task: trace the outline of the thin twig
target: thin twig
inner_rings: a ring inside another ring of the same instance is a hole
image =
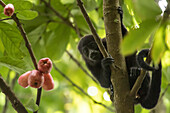
[[[96,79],[94,79],[94,77],[90,75],[84,67],[77,61],[71,53],[68,53],[70,52],[66,50],[66,52],[75,63],[85,72],[87,76],[88,76],[96,83],[98,83]]]
[[[170,83],[169,83],[160,97],[161,100],[165,94],[170,86]]]
[[[77,85],[70,79],[62,72],[54,65],[56,64],[53,64],[55,70],[57,71],[67,80],[74,86],[79,90],[85,95],[89,98],[96,104],[98,104],[113,112],[114,110],[111,108],[107,106],[100,102],[98,102],[95,100],[89,95],[80,87]]]
[[[147,71],[142,69],[141,72],[136,81],[130,92],[130,96],[135,97],[136,97],[137,93],[139,90],[146,75],[146,73]],[[152,46],[148,54],[148,58],[147,56],[146,61],[149,65],[151,61],[150,52],[152,50]]]
[[[65,18],[51,6],[50,3],[46,2],[45,0],[41,0],[43,3],[44,1],[44,4],[54,12],[57,17],[58,17],[63,21],[69,26],[75,30],[77,29],[73,26],[73,25],[69,20]]]
[[[19,113],[28,113],[24,106],[23,105],[18,99],[14,93],[4,80],[1,75],[0,73],[0,87],[3,93],[7,96],[11,103],[14,109]]]
[[[104,57],[108,57],[109,56],[103,44],[102,43],[102,42],[95,29],[86,11],[83,5],[83,2],[81,0],[77,0],[77,3],[86,21],[87,22],[90,29],[92,33],[96,43],[97,43],[97,44],[99,48],[99,49]]]
[[[13,18],[6,18],[4,19],[0,19],[0,21],[9,20]]]
[[[12,19],[16,22],[17,26],[19,29],[21,34],[24,39],[25,43],[25,47],[26,46],[28,50],[33,63],[36,70],[38,70],[36,59],[34,55],[33,51],[31,47],[31,45],[29,41],[25,31],[20,22],[19,21],[19,20],[16,15],[15,12],[12,16]]]

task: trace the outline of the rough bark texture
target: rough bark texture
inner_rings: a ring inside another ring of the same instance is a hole
[[[130,88],[129,89],[128,75],[126,69],[125,59],[120,52],[120,44],[122,40],[121,26],[120,21],[120,16],[118,13],[119,0],[103,0],[103,7],[104,19],[106,34],[108,49],[108,50],[111,55],[115,60],[115,64],[117,68],[113,68],[112,71],[111,80],[114,87],[114,103],[117,113],[133,113],[134,111],[134,106],[132,101],[133,99],[129,96]]]

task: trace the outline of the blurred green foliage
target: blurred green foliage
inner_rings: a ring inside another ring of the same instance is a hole
[[[30,42],[36,58],[38,60],[44,57],[49,57],[61,71],[86,92],[89,87],[93,86],[97,87],[98,91],[97,95],[91,96],[96,100],[103,103],[108,106],[112,107],[112,103],[103,99],[103,94],[106,90],[102,88],[88,77],[70,57],[66,54],[65,50],[68,50],[86,69],[86,67],[77,49],[78,40],[80,40],[79,35],[91,34],[87,24],[80,11],[76,3],[76,0],[51,0],[50,4],[65,20],[64,21],[60,18],[49,8],[45,4],[39,0],[3,0],[6,4],[10,3],[14,4],[15,12],[23,25]],[[153,44],[152,57],[157,64],[161,60],[163,65],[162,76],[162,94],[170,82],[170,30],[169,21],[163,24],[162,20],[161,11],[158,5],[152,0],[137,0],[134,2],[131,0],[126,0],[122,5],[124,13],[124,25],[128,28],[129,32],[122,44],[121,48],[124,55],[130,54],[137,49],[148,48]],[[111,113],[110,111],[103,107],[94,103],[94,102],[84,95],[83,93],[73,86],[54,69],[53,68],[51,73],[55,82],[55,86],[54,90],[48,92],[43,90],[39,109],[39,113]],[[0,21],[0,72],[4,79],[6,80],[9,70],[13,70],[10,73],[10,85],[18,72],[20,75],[26,71],[34,69],[34,67],[23,39],[14,21],[10,20]],[[102,0],[83,0],[84,5],[100,37],[105,37],[105,31],[103,17]],[[37,90],[29,87],[25,89],[18,85],[17,80],[13,89],[12,89],[20,100],[26,106],[29,111],[38,109],[35,103]],[[165,109],[165,113],[170,113],[170,87],[162,98]],[[0,112],[3,110],[5,102],[5,95],[0,92]],[[140,105],[136,105],[135,108],[136,113],[149,113],[149,110],[142,109]],[[0,5],[0,19],[9,18],[3,14],[3,7]],[[16,113],[9,102],[7,112],[8,113]],[[70,21],[76,29],[74,29],[67,24],[66,21]]]

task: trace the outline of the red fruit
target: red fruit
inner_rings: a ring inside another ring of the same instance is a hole
[[[44,82],[42,86],[44,90],[52,90],[54,87],[54,82],[52,77],[50,73],[46,73],[48,74],[43,74],[44,76]]]
[[[43,58],[39,60],[38,65],[38,69],[43,73],[50,73],[50,72],[52,68],[52,61],[48,58]]]
[[[29,86],[28,83],[28,78],[31,73],[31,71],[29,71],[25,73],[20,76],[18,80],[19,85],[20,85],[25,88],[27,88]]]
[[[28,78],[28,83],[31,87],[36,88],[40,88],[42,85],[44,81],[44,77],[42,73],[40,71],[36,70],[32,70],[32,71]]]
[[[7,16],[12,16],[14,12],[14,8],[13,4],[7,4],[4,8],[4,14]]]

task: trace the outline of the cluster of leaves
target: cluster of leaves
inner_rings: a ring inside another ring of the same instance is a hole
[[[84,19],[76,3],[76,0],[50,0],[50,6],[61,15],[59,16],[48,6],[44,4],[43,0],[3,0],[6,4],[11,3],[14,5],[16,14],[23,26],[25,30],[36,58],[38,60],[44,57],[49,57],[65,74],[70,76],[74,82],[86,90],[90,84],[100,88],[99,94],[93,98],[99,101],[103,101],[102,93],[105,91],[94,83],[82,72],[74,62],[70,60],[69,56],[65,54],[65,50],[69,50],[79,61],[82,61],[77,49],[78,37],[87,34],[91,34],[87,24]],[[166,87],[170,80],[169,74],[170,64],[164,60],[170,61],[169,41],[168,40],[169,35],[167,23],[161,24],[161,18],[157,18],[160,16],[161,12],[160,8],[155,4],[153,0],[148,1],[146,0],[137,0],[133,4],[131,0],[127,0],[123,6],[124,16],[124,24],[128,27],[130,32],[122,44],[122,50],[124,54],[129,54],[136,50],[145,47],[150,48],[150,37],[154,37],[153,56],[154,61],[157,62],[162,58],[162,62],[164,66],[163,72],[163,89]],[[29,70],[33,70],[34,68],[29,54],[22,37],[16,25],[13,20],[7,20],[3,21],[0,21],[0,72],[6,79],[9,69],[14,71],[10,74],[12,79],[14,77],[14,72],[21,74]],[[82,112],[85,108],[87,113],[94,112],[106,112],[106,109],[99,107],[101,106],[96,105],[86,98],[84,98],[78,90],[67,86],[71,85],[53,69],[51,73],[53,75],[56,86],[54,90],[50,92],[44,92],[40,106],[39,111],[41,113],[60,111]],[[103,18],[102,0],[83,0],[84,5],[100,37],[105,37],[105,32]],[[31,110],[36,110],[39,108],[34,103],[35,103],[31,97],[35,97],[37,90],[29,88],[25,90],[17,84],[14,90],[23,103],[26,104],[29,97],[30,99],[26,107]],[[10,18],[3,14],[3,7],[0,7],[0,19]],[[170,90],[168,90],[165,97],[170,99]],[[10,105],[8,112],[13,113],[13,109]],[[147,112],[142,110],[138,105],[137,109],[140,112]],[[0,112],[3,107],[2,101],[0,104]],[[71,27],[67,22],[69,22],[76,27]],[[138,25],[138,29],[133,30],[137,24]],[[106,102],[105,100],[106,105],[110,105],[111,102]],[[1,100],[5,99],[0,95]],[[170,104],[167,104],[167,109]],[[62,20],[60,16],[62,16]]]

